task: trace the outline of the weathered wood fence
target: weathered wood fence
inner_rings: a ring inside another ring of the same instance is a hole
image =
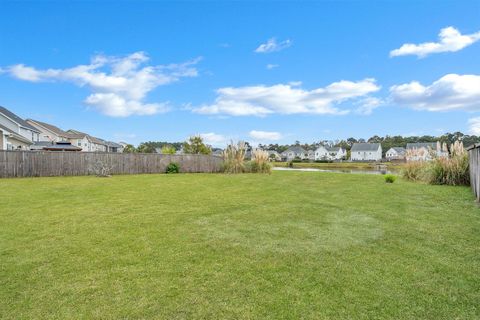
[[[471,186],[474,193],[477,201],[480,201],[480,144],[474,144],[467,149],[469,153],[469,164],[470,176]]]
[[[172,162],[178,163],[180,167],[180,172],[217,172],[221,170],[222,160],[220,157],[207,155],[173,155],[151,154],[139,154],[76,152],[19,151],[0,151],[0,178],[11,177],[30,177],[53,176],[72,176],[89,175],[94,174],[93,168],[100,163],[111,168],[110,174],[131,174],[164,173],[168,164]]]

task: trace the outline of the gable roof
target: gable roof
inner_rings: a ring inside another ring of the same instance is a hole
[[[354,143],[351,149],[351,151],[377,151],[380,147],[381,146],[380,143]]]
[[[0,106],[0,113],[4,114],[4,115],[12,120],[22,127],[26,128],[35,132],[40,133],[40,131],[15,114],[4,107]]]
[[[8,135],[17,140],[28,144],[29,143],[30,145],[34,143],[33,142],[26,138],[16,133],[12,132],[12,130],[0,124],[0,130],[4,132],[4,133],[8,133]]]
[[[102,139],[94,137],[86,133],[71,129],[70,128],[67,132],[71,134],[71,138],[78,139],[82,139],[85,137],[87,137],[87,139],[96,144],[103,145],[108,145],[106,141]]]
[[[342,149],[343,151],[343,148],[339,147],[330,147],[326,149],[330,152],[338,152]]]
[[[402,147],[391,147],[387,152],[391,150],[393,150],[399,154],[404,154],[406,153],[406,149]]]
[[[406,149],[408,150],[411,149],[415,149],[426,148],[426,149],[430,148],[434,150],[438,149],[437,148],[437,142],[428,142],[426,143],[407,143]]]
[[[43,122],[37,120],[29,119],[25,120],[34,127],[36,125],[44,128],[58,136],[63,137],[69,138],[73,135],[53,125]]]
[[[299,146],[291,146],[286,150],[285,149],[284,153],[290,152],[294,152],[296,154],[302,153],[306,153],[306,151],[303,147]]]

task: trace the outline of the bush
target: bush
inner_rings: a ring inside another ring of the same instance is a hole
[[[170,162],[166,168],[166,173],[169,174],[178,173],[180,172],[180,168],[178,164],[174,162]]]
[[[384,175],[385,182],[388,183],[394,183],[397,177],[395,175],[389,174],[385,174],[387,175]]]

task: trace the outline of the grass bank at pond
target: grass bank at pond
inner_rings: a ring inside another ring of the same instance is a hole
[[[299,172],[275,172],[270,175],[225,175],[215,174],[115,176],[111,178],[79,177],[0,180],[0,318],[161,318],[165,319],[222,318],[298,319],[303,318],[360,319],[479,319],[480,283],[480,212],[468,187],[432,186],[401,181],[386,185],[382,176]]]
[[[363,162],[338,162],[328,163],[306,162],[294,162],[293,165],[294,168],[307,168],[330,169],[351,169],[374,170],[375,168],[375,163]],[[401,170],[405,164],[401,163],[396,163],[386,162],[381,165],[386,165],[388,170]],[[272,162],[272,165],[276,167],[286,167],[288,162]]]

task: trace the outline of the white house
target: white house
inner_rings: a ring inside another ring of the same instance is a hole
[[[0,150],[29,150],[29,146],[40,140],[39,137],[40,131],[26,122],[26,121],[16,115],[4,107],[0,107]]]
[[[281,153],[282,159],[289,161],[293,160],[296,158],[302,159],[306,159],[308,156],[308,154],[306,150],[300,146],[292,146],[288,148],[288,149]]]
[[[312,161],[316,160],[315,155],[315,150],[308,150],[307,153],[307,159],[311,161]]]
[[[389,160],[401,160],[405,159],[406,151],[406,149],[402,147],[391,147],[386,153],[386,159]]]
[[[409,163],[409,161],[429,161],[436,157],[448,157],[448,150],[442,150],[441,144],[437,141],[438,142],[418,143],[407,143],[406,152],[406,159]]]
[[[321,145],[315,150],[315,159],[313,160],[330,160],[330,156],[329,152],[327,148]]]
[[[354,143],[351,149],[351,161],[380,161],[382,158],[382,148],[380,143]]]
[[[332,148],[327,148],[330,158],[330,159],[335,160],[347,159],[347,150],[341,147],[330,147]]]

